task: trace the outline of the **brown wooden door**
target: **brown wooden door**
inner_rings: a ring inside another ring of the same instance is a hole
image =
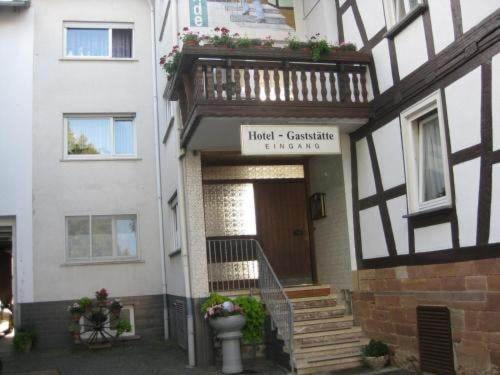
[[[306,190],[304,180],[295,182],[259,182],[254,185],[258,236],[265,253],[278,277],[286,284],[311,282],[311,260],[306,198]]]

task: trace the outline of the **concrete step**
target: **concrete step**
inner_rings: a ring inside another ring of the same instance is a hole
[[[325,319],[312,320],[300,321],[294,323],[294,333],[298,334],[329,331],[334,330],[345,329],[353,327],[354,320],[352,316],[341,316],[341,317]]]
[[[360,342],[360,340],[364,338],[360,327],[354,327],[350,328],[323,332],[319,332],[299,334],[294,335],[294,348],[319,347],[319,346],[335,344]]]
[[[345,315],[345,306],[339,305],[335,306],[332,306],[316,308],[312,308],[296,310],[294,312],[294,321],[296,322],[301,321],[305,321],[325,319],[340,317]]]
[[[336,306],[337,302],[337,295],[331,294],[327,296],[319,296],[299,298],[295,298],[291,299],[291,301],[295,310],[305,309],[310,308],[316,308],[321,307]]]
[[[368,344],[369,340],[370,339],[365,338],[352,342],[335,344],[316,346],[311,347],[295,348],[294,353],[294,358],[299,359],[306,357],[307,358],[315,356],[321,356],[326,355],[332,353],[341,353],[345,351],[353,351],[357,350],[361,351],[362,347]],[[285,348],[285,352],[289,353],[288,348]]]
[[[322,363],[317,363],[316,365],[312,365],[305,367],[301,368],[297,368],[297,374],[300,375],[312,374],[323,373],[330,373],[336,371],[346,370],[351,369],[360,368],[363,366],[363,362],[360,356],[357,357],[345,358],[330,361],[326,361]]]
[[[331,292],[329,285],[306,285],[304,286],[290,287],[284,288],[287,295],[290,299],[301,298],[314,297],[325,296],[329,296]]]
[[[295,368],[304,368],[314,366],[323,365],[326,363],[331,363],[335,361],[344,359],[349,358],[354,358],[359,359],[361,356],[361,347],[353,348],[342,350],[326,352],[322,352],[319,356],[316,352],[314,355],[304,356],[301,358],[294,357]]]

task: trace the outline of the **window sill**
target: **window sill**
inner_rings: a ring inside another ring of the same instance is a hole
[[[122,260],[115,260],[93,261],[73,261],[75,262],[69,261],[62,264],[61,263],[61,267],[83,266],[105,265],[129,264],[140,263],[145,263],[145,261],[141,259],[130,259],[126,260],[124,259]]]
[[[411,23],[428,9],[426,4],[420,4],[411,11],[411,12],[407,14],[405,18],[404,18],[392,27],[385,33],[384,37],[387,38],[392,39],[408,26]]]
[[[119,58],[99,57],[63,57],[58,60],[61,61],[105,61],[112,62],[110,61],[121,62],[137,62],[140,60],[136,58]]]
[[[143,158],[135,157],[112,157],[92,158],[87,158],[81,157],[83,158],[63,158],[59,160],[62,162],[74,162],[101,161],[141,161],[142,159]]]
[[[177,256],[181,254],[181,249],[176,249],[178,250],[175,250],[169,253],[168,256],[171,258]]]
[[[441,215],[442,214],[446,214],[450,213],[453,209],[453,207],[449,205],[445,206],[442,206],[430,209],[420,211],[412,213],[405,215],[403,215],[403,218],[411,219],[416,218],[428,218]]]

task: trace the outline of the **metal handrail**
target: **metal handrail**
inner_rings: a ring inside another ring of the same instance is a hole
[[[255,240],[250,240],[255,242],[259,267],[259,279],[260,295],[268,310],[272,319],[283,339],[288,345],[291,372],[294,373],[293,353],[294,345],[293,339],[294,325],[294,313],[293,306],[287,295],[281,283],[275,273],[259,242]]]
[[[271,317],[273,324],[277,329],[289,351],[291,372],[294,373],[293,354],[293,347],[294,317],[293,306],[273,269],[260,244],[257,240],[249,238],[228,238],[224,239],[207,239],[209,285],[210,291],[226,291],[238,289],[252,289],[258,286],[260,290],[260,295]]]

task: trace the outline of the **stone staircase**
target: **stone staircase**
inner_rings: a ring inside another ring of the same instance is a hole
[[[304,286],[284,289],[294,306],[294,344],[293,363],[298,375],[303,374],[329,373],[333,371],[357,368],[362,366],[361,348],[369,342],[363,334],[360,327],[355,327],[352,315],[347,315],[345,306],[337,303],[337,297],[331,294],[330,286]],[[283,350],[288,351],[286,342]]]

